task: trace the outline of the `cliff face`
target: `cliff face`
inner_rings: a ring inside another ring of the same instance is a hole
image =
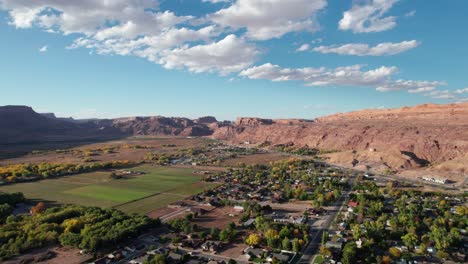
[[[25,106],[4,106],[0,108],[0,144],[18,144],[42,142],[101,140],[137,135],[170,136],[208,136],[213,133],[212,129],[215,129],[221,126],[231,124],[223,122],[218,123],[214,117],[203,117],[197,120],[193,120],[186,118],[164,117],[160,116],[146,117],[134,117],[100,120],[96,119],[84,120],[77,120],[61,118],[57,118],[54,114],[40,114],[35,112],[32,108]]]
[[[423,105],[411,108],[406,108],[383,110],[367,110],[328,116],[311,121],[283,120],[272,120],[267,122],[249,119],[238,119],[235,125],[221,128],[215,131],[213,137],[230,141],[234,143],[249,142],[255,144],[267,142],[272,145],[293,143],[297,147],[305,145],[325,150],[333,150],[338,153],[327,155],[331,162],[342,163],[350,163],[354,158],[362,165],[371,165],[398,170],[440,164],[462,157],[468,153],[468,104],[453,104],[449,105]]]
[[[140,117],[122,118],[107,120],[101,120],[94,122],[100,127],[116,129],[122,133],[130,135],[143,135],[166,136],[207,136],[212,134],[212,132],[206,123],[199,123],[193,120],[185,118],[173,118],[158,116],[152,117]]]
[[[44,142],[74,140],[84,140],[99,137],[104,137],[104,133],[91,124],[77,124],[63,120],[57,119],[49,114],[45,116],[37,113],[31,107],[21,106],[5,106],[0,108],[0,144],[16,144],[23,143]],[[107,133],[108,136],[113,133]]]
[[[103,120],[65,120],[49,115],[44,116],[33,111],[30,107],[20,106],[10,106],[0,107],[0,144],[13,144],[33,142],[48,142],[72,140],[103,139],[136,135],[171,136],[206,136],[241,144],[245,142],[274,146],[280,144],[299,147],[306,146],[334,152],[325,156],[330,162],[348,165],[355,161],[359,162],[355,166],[370,167],[380,170],[404,170],[427,167],[443,172],[468,173],[466,158],[468,154],[468,104],[450,104],[448,105],[425,105],[396,109],[374,110],[366,110],[328,116],[314,120],[286,119],[239,118],[233,123],[227,121],[219,122],[213,117],[204,117],[194,120],[183,118],[172,118],[159,116],[149,117],[134,117]]]

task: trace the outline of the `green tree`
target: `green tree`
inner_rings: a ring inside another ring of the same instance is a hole
[[[419,242],[418,237],[414,232],[410,232],[403,236],[401,238],[403,242],[409,249],[413,249],[418,243]]]
[[[285,250],[291,250],[291,245],[290,241],[288,237],[285,237],[282,241],[282,249]]]
[[[350,242],[348,242],[343,249],[342,258],[342,263],[345,264],[354,264],[356,260],[356,256],[357,250],[356,244],[352,241]]]

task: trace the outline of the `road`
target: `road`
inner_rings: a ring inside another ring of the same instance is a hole
[[[175,211],[160,217],[161,222],[164,223],[165,223],[173,218],[178,215],[183,214],[189,210],[192,206],[185,206],[178,209]]]
[[[192,255],[196,257],[201,257],[207,259],[219,261],[225,261],[226,263],[232,258],[225,257],[221,255],[219,255],[211,254],[200,249],[192,250],[190,250],[178,247],[179,250]],[[237,259],[234,260],[239,264],[247,264],[250,262]]]
[[[343,192],[340,198],[331,208],[331,210],[326,211],[330,214],[326,218],[324,223],[322,224],[320,228],[311,228],[311,233],[315,235],[313,235],[310,242],[307,247],[304,251],[302,256],[298,263],[314,263],[315,257],[318,253],[321,245],[321,241],[322,237],[324,231],[328,231],[331,225],[336,218],[339,212],[341,212],[346,205],[346,201],[349,197],[350,192],[353,190],[354,183],[357,176],[352,176],[350,183],[349,181],[350,187]]]

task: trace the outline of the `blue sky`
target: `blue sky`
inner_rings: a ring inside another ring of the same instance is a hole
[[[158,115],[195,117],[213,114],[220,119],[233,119],[239,116],[256,116],[270,118],[312,118],[332,113],[368,108],[395,107],[425,103],[450,103],[468,101],[468,35],[466,31],[468,0],[437,1],[415,0],[362,0],[358,1],[326,0],[245,0],[230,1],[196,0],[159,1],[149,0],[115,1],[93,0],[79,1],[37,0],[0,0],[0,105],[28,105],[41,112],[54,112],[61,116],[72,116],[77,118]]]

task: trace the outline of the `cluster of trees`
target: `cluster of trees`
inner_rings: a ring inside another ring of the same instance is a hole
[[[298,147],[286,145],[281,145],[276,147],[275,146],[275,150],[282,152],[284,152],[296,155],[305,156],[314,156],[337,152],[334,150],[328,150],[313,148],[308,147],[307,145],[302,147],[296,148]]]
[[[434,247],[437,251],[437,257],[444,259],[449,257],[450,253],[463,250],[463,242],[460,230],[467,229],[468,223],[464,206],[458,206],[455,214],[450,210],[457,199],[443,194],[410,190],[395,189],[390,185],[385,188],[378,188],[374,182],[365,181],[355,187],[359,194],[350,197],[359,203],[355,210],[355,214],[351,214],[347,221],[351,228],[353,239],[344,247],[342,263],[352,263],[357,260],[371,262],[385,258],[396,260],[403,258],[409,260],[412,255],[428,255],[427,248]],[[402,251],[393,245],[394,241],[407,247],[409,251]],[[354,244],[359,239],[364,241],[362,249],[358,249]],[[370,254],[360,254],[359,252],[370,252]]]
[[[176,152],[172,153],[160,153],[148,152],[145,156],[145,160],[153,162],[159,165],[165,165],[169,164],[172,160],[181,159],[190,159],[195,162],[202,164],[213,164],[218,165],[224,160],[231,158],[235,158],[240,155],[249,155],[257,153],[259,150],[255,149],[234,147],[213,151],[208,148],[195,147],[193,148],[188,148],[180,149]]]
[[[11,183],[25,181],[29,181],[44,178],[55,177],[80,173],[88,172],[105,169],[116,168],[120,168],[133,165],[135,164],[127,160],[115,161],[98,163],[84,164],[57,164],[49,163],[27,164],[19,164],[0,167],[0,181]]]
[[[146,216],[134,215],[128,215],[113,209],[103,209],[92,207],[70,206],[50,208],[32,215],[11,216],[7,217],[5,223],[0,226],[0,259],[4,260],[16,255],[21,254],[28,250],[45,246],[59,243],[64,246],[71,246],[95,252],[97,250],[116,246],[119,243],[137,236],[147,229],[158,226],[160,221],[150,219]]]
[[[107,154],[112,153],[118,148],[114,146],[105,146],[107,147],[98,148],[78,149],[66,149],[46,150],[38,150],[32,151],[32,154],[55,153],[62,154],[71,154],[77,156],[96,156],[100,154],[101,153]]]
[[[154,163],[158,165],[167,165],[173,160],[179,159],[185,157],[180,154],[176,153],[175,154],[159,153],[147,152],[144,158],[144,160],[153,162]]]
[[[21,193],[0,193],[0,224],[4,223],[5,219],[13,212],[16,204],[20,203],[25,202],[25,198],[23,194]]]
[[[314,207],[320,207],[336,201],[341,197],[343,189],[347,187],[348,183],[341,181],[341,177],[335,177],[346,173],[332,169],[323,164],[310,160],[290,159],[285,161],[272,162],[268,165],[256,164],[258,165],[248,165],[235,169],[230,169],[220,174],[208,177],[207,180],[211,177],[222,178],[227,182],[239,183],[244,185],[248,185],[254,188],[259,188],[267,186],[268,191],[274,191],[281,194],[281,201],[288,201],[292,199],[313,201]]]
[[[181,218],[172,220],[168,223],[172,230],[179,232],[182,232],[188,235],[192,235],[192,237],[197,237],[203,239],[207,238],[208,234],[204,232],[195,224],[191,223],[192,218],[193,220],[194,215],[190,214],[185,217],[186,218]],[[225,242],[232,242],[236,237],[238,233],[236,229],[235,223],[231,222],[225,229],[221,230],[216,228],[212,228],[209,235],[211,240],[219,240]],[[180,237],[177,237],[173,242],[175,243],[180,242]]]
[[[241,216],[240,221],[243,222],[247,221],[250,218],[255,218],[259,216],[261,216],[265,213],[269,213],[272,212],[272,207],[269,205],[262,206],[259,204],[253,201],[247,201],[243,203],[243,205],[244,211]]]
[[[308,231],[308,226],[306,225],[286,224],[276,223],[266,217],[260,216],[255,219],[255,232],[251,233],[246,239],[246,244],[253,246],[258,246],[262,245],[274,249],[298,252],[302,250],[309,240]]]

